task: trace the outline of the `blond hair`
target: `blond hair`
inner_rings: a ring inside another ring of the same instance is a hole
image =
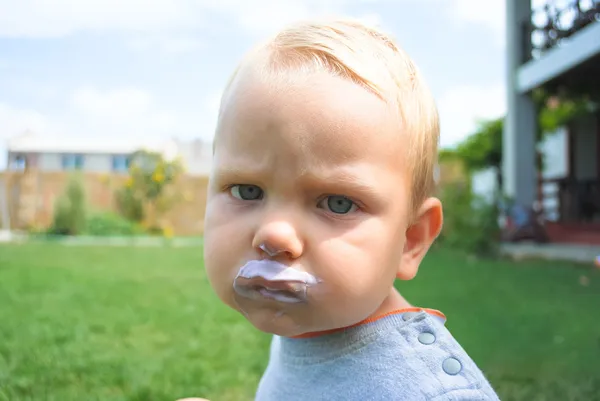
[[[432,95],[412,60],[395,42],[393,38],[380,30],[351,19],[334,19],[299,22],[280,30],[275,36],[255,47],[244,59],[232,75],[224,93],[235,79],[239,70],[247,64],[260,60],[262,67],[268,69],[270,73],[295,71],[299,72],[326,71],[334,75],[350,80],[375,94],[395,109],[402,123],[398,130],[407,134],[408,165],[412,182],[412,205],[417,208],[422,201],[433,193],[435,184],[434,175],[437,159],[439,136],[439,120],[437,108]]]

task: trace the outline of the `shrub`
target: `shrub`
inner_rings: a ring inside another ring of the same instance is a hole
[[[55,205],[52,225],[48,231],[50,234],[63,235],[77,235],[82,233],[85,227],[86,221],[86,215],[85,192],[80,176],[72,176],[68,182],[66,190],[58,199]]]
[[[87,219],[85,232],[87,235],[98,236],[132,236],[142,234],[144,230],[138,225],[117,214],[110,212],[98,212],[93,214]]]
[[[120,214],[127,219],[133,222],[140,222],[144,220],[145,216],[143,202],[140,197],[136,197],[132,187],[125,186],[115,191],[115,197],[117,208]]]
[[[482,198],[475,195],[469,186],[461,183],[452,183],[444,186],[439,195],[443,203],[444,211],[444,224],[441,235],[438,240],[440,244],[444,244],[477,256],[492,256],[496,254],[500,239],[500,231],[498,223],[498,213],[496,205],[488,202]]]
[[[159,153],[144,151],[140,151],[131,156],[128,179],[124,186],[115,192],[119,213],[128,219],[141,223],[151,231],[162,235],[164,223],[163,218],[165,214],[179,199],[181,194],[174,190],[172,186],[184,172],[181,160],[167,160]]]

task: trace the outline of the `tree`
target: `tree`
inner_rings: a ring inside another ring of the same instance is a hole
[[[445,149],[440,152],[440,161],[458,159],[463,163],[467,171],[471,173],[475,171],[487,168],[495,168],[496,174],[496,183],[498,188],[502,188],[502,171],[501,167],[503,154],[502,136],[504,127],[504,117],[492,120],[479,121],[477,130],[453,149]],[[541,141],[545,135],[553,132],[580,116],[598,109],[598,105],[591,96],[583,95],[577,96],[573,94],[551,95],[540,89],[533,92],[532,97],[538,111],[538,129],[536,133],[536,142]],[[540,170],[543,162],[541,154],[536,154],[536,162]]]
[[[476,131],[453,149],[445,149],[440,152],[440,160],[455,158],[462,160],[469,172],[489,167],[500,168],[502,160],[502,138],[504,117],[492,120],[479,122]],[[538,132],[536,132],[536,141],[543,140],[544,135],[553,132],[560,127],[565,125],[574,119],[597,108],[597,105],[586,97],[564,99],[557,96],[549,96],[540,90],[532,94],[538,110]]]
[[[141,223],[152,231],[164,232],[160,221],[162,217],[173,205],[178,198],[176,194],[169,190],[170,186],[183,174],[183,167],[180,160],[165,160],[160,153],[145,151],[139,151],[132,155],[129,168],[129,176],[124,187],[117,192],[117,202],[120,212],[129,219]]]
[[[87,216],[86,207],[85,191],[82,177],[76,174],[71,176],[66,188],[57,201],[54,207],[53,222],[48,232],[52,234],[63,235],[80,235],[84,230]]]

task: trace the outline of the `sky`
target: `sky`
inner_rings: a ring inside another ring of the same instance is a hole
[[[503,115],[506,107],[505,88],[504,0],[158,0],[0,0],[0,169],[6,164],[6,140],[26,130],[62,141],[86,139],[98,143],[118,143],[154,141],[176,137],[184,139],[202,138],[208,141],[213,137],[220,96],[227,80],[242,56],[253,45],[287,23],[310,16],[347,15],[378,25],[393,35],[416,63],[436,98],[441,120],[441,146],[454,146],[474,131],[478,119],[494,118]]]

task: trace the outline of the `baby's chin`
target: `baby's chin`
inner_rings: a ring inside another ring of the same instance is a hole
[[[284,337],[294,337],[309,332],[317,330],[313,323],[314,315],[308,310],[301,310],[308,307],[305,305],[281,305],[277,303],[248,301],[243,299],[237,299],[232,306],[239,312],[257,329],[263,332]]]
[[[275,305],[262,306],[238,304],[235,309],[239,311],[255,328],[263,332],[276,335],[283,337],[294,337],[312,333],[323,332],[349,326],[363,320],[356,317],[352,318],[347,316],[343,317],[338,315],[338,319],[324,316],[317,317],[312,313],[307,310],[301,311],[295,308],[287,308],[283,307],[279,308]]]
[[[291,314],[285,312],[285,310],[279,310],[268,308],[261,308],[250,311],[241,311],[249,322],[256,328],[263,332],[284,337],[292,337],[300,335],[311,330],[303,324],[298,322]]]

